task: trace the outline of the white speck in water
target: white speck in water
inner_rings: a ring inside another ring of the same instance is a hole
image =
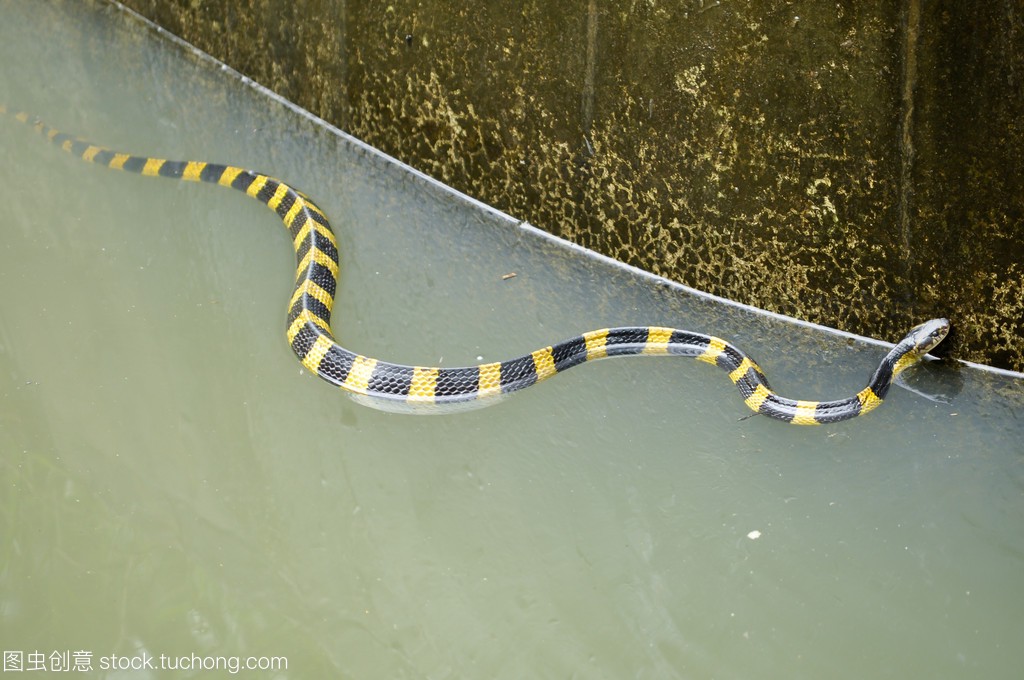
[[[757,539],[761,536],[761,532],[758,530],[753,530],[747,534],[747,537],[752,540],[756,540]]]

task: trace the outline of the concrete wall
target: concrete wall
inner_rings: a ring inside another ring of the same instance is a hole
[[[561,236],[688,285],[757,306],[863,334],[895,339],[916,320],[944,314],[955,322],[957,356],[1024,371],[1024,3],[952,1],[686,0],[448,1],[426,0],[124,0],[126,4],[319,116],[446,183]]]

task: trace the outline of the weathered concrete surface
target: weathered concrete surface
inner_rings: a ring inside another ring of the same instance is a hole
[[[436,2],[428,0],[363,3],[341,0],[128,0],[124,3],[327,120],[451,185],[545,229],[645,269],[725,297],[863,334],[896,339],[914,320],[945,314],[956,323],[958,356],[1024,371],[1024,263],[1024,8],[1017,2],[822,3],[812,0],[641,2]]]
[[[912,81],[914,106],[908,132],[911,146],[904,151],[907,170],[908,239],[917,244],[908,254],[908,268],[921,271],[914,280],[926,285],[927,305],[947,305],[959,326],[959,337],[965,356],[994,365],[1024,370],[1024,3],[1014,0],[997,3],[945,2],[930,3],[914,0],[921,5],[916,74]],[[921,263],[934,262],[935,278],[929,277]]]

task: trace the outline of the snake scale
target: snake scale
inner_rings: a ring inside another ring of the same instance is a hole
[[[229,165],[192,161],[172,161],[117,152],[65,134],[22,112],[9,112],[16,120],[26,123],[66,152],[94,164],[147,176],[216,184],[240,191],[266,205],[281,218],[291,237],[297,262],[294,290],[288,306],[286,339],[303,365],[321,378],[347,392],[363,404],[383,410],[437,413],[490,404],[498,397],[523,389],[581,363],[609,357],[636,355],[666,355],[692,357],[725,370],[750,409],[756,413],[798,425],[813,425],[848,420],[873,410],[884,400],[894,378],[917,362],[946,336],[950,323],[945,319],[932,319],[913,328],[881,361],[865,388],[855,395],[834,401],[808,401],[787,399],[774,393],[761,368],[741,350],[721,338],[689,331],[662,327],[620,327],[592,331],[506,361],[463,367],[427,367],[400,365],[358,354],[339,345],[331,335],[330,317],[337,286],[339,255],[337,242],[324,212],[306,195],[282,181],[265,174]],[[0,104],[0,114],[9,110]]]

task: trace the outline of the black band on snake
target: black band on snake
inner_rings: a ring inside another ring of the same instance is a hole
[[[337,284],[339,255],[336,239],[322,210],[306,195],[268,175],[228,165],[191,161],[171,161],[116,152],[58,131],[22,113],[12,113],[68,153],[95,164],[142,175],[216,184],[242,191],[276,212],[290,233],[297,260],[295,284],[287,317],[287,339],[300,361],[309,370],[369,406],[385,410],[435,413],[491,404],[496,398],[522,389],[582,363],[608,357],[635,355],[667,355],[692,357],[725,370],[752,412],[802,426],[847,420],[874,410],[884,399],[894,378],[919,360],[945,337],[950,327],[946,319],[933,319],[915,327],[884,357],[865,388],[852,397],[833,401],[797,401],[774,394],[761,368],[742,351],[719,337],[665,327],[622,327],[592,331],[511,360],[457,368],[407,366],[367,357],[344,348],[332,338],[329,322]]]

